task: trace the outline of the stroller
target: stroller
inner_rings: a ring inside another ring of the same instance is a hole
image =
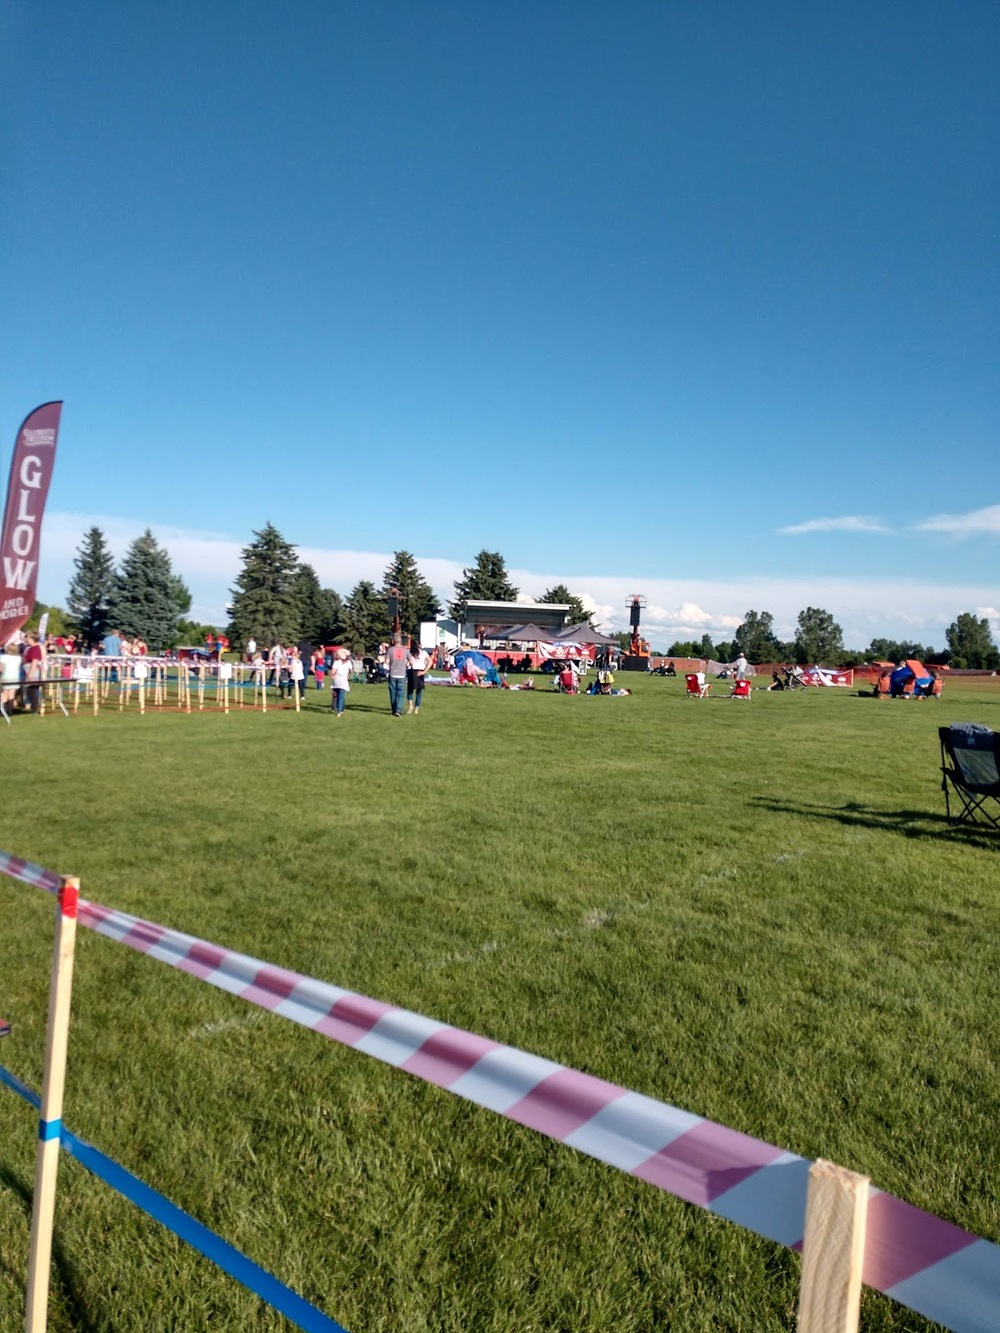
[[[387,671],[384,665],[377,663],[373,657],[366,656],[362,659],[364,670],[366,683],[371,684],[377,684],[384,683],[388,677]]]

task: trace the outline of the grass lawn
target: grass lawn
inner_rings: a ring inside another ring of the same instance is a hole
[[[1000,837],[949,829],[939,788],[937,725],[962,718],[1000,728],[1000,681],[948,682],[942,702],[876,702],[842,690],[756,695],[750,704],[684,698],[684,682],[636,677],[631,699],[429,688],[419,717],[392,720],[384,687],[355,687],[339,723],[316,691],[301,716],[288,711],[19,718],[0,737],[7,756],[0,847],[80,878],[84,896],[584,1070],[810,1157],[825,1156],[979,1235],[1000,1240],[1000,966]],[[792,1254],[570,1150],[84,930],[79,934],[65,1122],[355,1332],[794,1329],[799,1260]],[[51,1325],[52,1333],[286,1329],[287,1323],[64,1156],[61,1164]],[[14,1023],[0,1062],[40,1086],[54,904],[49,896],[0,878],[0,1014]],[[0,1329],[17,1329],[22,1318],[36,1117],[16,1096],[0,1088]],[[861,1326],[867,1331],[933,1327],[868,1291]]]

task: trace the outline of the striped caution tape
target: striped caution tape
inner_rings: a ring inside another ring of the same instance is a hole
[[[100,933],[241,998],[520,1123],[785,1246],[802,1247],[809,1161],[709,1120],[543,1058],[112,909],[80,899],[79,921]],[[995,1333],[1000,1326],[1000,1247],[872,1187],[869,1198],[863,1282],[957,1333]]]

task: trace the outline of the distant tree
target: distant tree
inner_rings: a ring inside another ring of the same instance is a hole
[[[348,596],[344,611],[344,639],[354,652],[373,654],[381,643],[387,641],[392,631],[386,601],[371,581],[361,580]]]
[[[625,653],[629,651],[631,643],[631,631],[615,631],[609,636],[616,640],[621,651]]]
[[[737,647],[735,641],[720,641],[715,646],[716,660],[723,663],[728,663],[735,659],[738,653]]]
[[[872,638],[867,650],[867,656],[872,659],[897,662],[911,658],[921,661],[925,661],[934,655],[934,649],[930,646],[925,646],[909,641],[896,641],[883,638]]]
[[[478,553],[474,566],[464,568],[463,577],[454,583],[455,597],[450,606],[451,617],[460,622],[465,622],[468,600],[516,601],[520,591],[510,583],[503,558],[500,553],[483,550]]]
[[[172,570],[168,554],[148,529],[131,543],[117,574],[109,599],[108,614],[110,623],[128,638],[141,637],[155,653],[176,644],[180,617],[177,599],[177,579]]]
[[[278,642],[285,644],[296,641],[300,630],[300,605],[296,579],[298,564],[294,546],[286,541],[274,526],[268,522],[262,530],[253,532],[255,540],[243,549],[241,571],[231,592],[232,600],[228,636],[235,648],[243,652],[249,639],[253,638],[263,648]]]
[[[714,646],[711,653],[706,654],[701,651],[702,644],[691,641],[676,641],[668,647],[665,655],[669,657],[696,658],[714,657]]]
[[[108,600],[114,584],[114,562],[101,529],[94,526],[85,534],[74,560],[75,571],[70,583],[67,598],[67,614],[70,628],[80,637],[86,646],[97,643],[109,631]]]
[[[750,663],[762,663],[776,661],[781,655],[781,644],[774,633],[772,613],[748,610],[742,623],[737,630],[733,641],[737,654],[742,651]]]
[[[202,646],[207,638],[217,639],[219,631],[216,626],[184,618],[180,618],[178,625],[176,643],[187,646]]]
[[[1000,665],[1000,653],[993,641],[988,618],[977,618],[970,611],[960,614],[946,631],[946,637],[951,656],[951,665],[961,668],[996,670]]]
[[[440,604],[429,583],[421,574],[414,558],[408,551],[395,551],[391,562],[384,572],[383,581],[384,596],[393,588],[398,589],[400,622],[403,634],[412,637],[419,637],[421,622],[435,621],[440,613]]]
[[[32,614],[22,627],[26,630],[37,630],[42,616],[47,613],[49,618],[47,624],[47,634],[59,636],[76,630],[68,619],[67,614],[63,609],[57,606],[51,606],[41,602],[36,602]]]
[[[818,608],[809,607],[798,614],[794,656],[799,663],[837,665],[844,651],[842,630],[829,612]]]
[[[298,607],[298,625],[297,636],[307,640],[316,645],[323,643],[329,607],[315,570],[312,566],[306,563],[299,563],[294,578],[294,586]]]
[[[593,626],[593,613],[586,610],[581,599],[577,596],[571,594],[566,585],[559,584],[545,592],[539,600],[544,603],[555,604],[568,604],[567,623],[572,625],[585,624]]]
[[[716,656],[718,651],[711,638],[706,632],[702,638],[698,647],[698,652],[693,655],[708,659],[720,660]]]

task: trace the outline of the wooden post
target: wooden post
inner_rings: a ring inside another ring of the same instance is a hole
[[[861,1282],[869,1185],[869,1179],[823,1160],[818,1160],[810,1167],[807,1200],[798,1321],[799,1333],[857,1333],[859,1323]]]
[[[44,1076],[41,1103],[30,1243],[25,1325],[26,1333],[43,1333],[46,1328],[57,1174],[68,1040],[79,888],[78,878],[62,878],[58,899],[49,1004]]]

